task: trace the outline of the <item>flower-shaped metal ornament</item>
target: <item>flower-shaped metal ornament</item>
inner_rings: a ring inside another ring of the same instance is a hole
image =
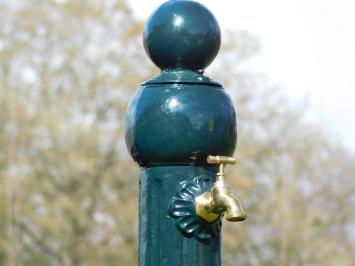
[[[213,183],[212,177],[202,175],[196,177],[191,181],[189,180],[181,182],[169,205],[168,213],[170,218],[174,218],[177,227],[186,237],[195,237],[201,241],[207,241],[220,233],[222,224],[221,221],[221,216],[217,216],[212,222],[208,222],[198,216],[195,210],[195,198],[204,193],[211,190]]]

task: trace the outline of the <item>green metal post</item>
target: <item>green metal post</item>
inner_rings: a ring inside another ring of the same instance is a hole
[[[233,155],[236,143],[236,117],[232,102],[220,84],[203,75],[203,71],[213,60],[219,51],[221,39],[219,26],[215,18],[207,8],[197,2],[182,0],[164,2],[151,16],[145,28],[143,39],[146,52],[152,60],[162,71],[159,75],[144,83],[132,99],[127,110],[126,127],[126,144],[133,158],[141,166],[139,209],[139,265],[144,266],[170,265],[169,266],[221,265],[221,217],[209,223],[195,214],[195,198],[205,192],[210,191],[218,168],[207,164],[207,155]]]

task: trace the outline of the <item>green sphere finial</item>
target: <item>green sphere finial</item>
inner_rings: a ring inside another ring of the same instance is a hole
[[[215,58],[220,48],[221,40],[220,29],[218,23],[212,13],[205,7],[199,3],[193,1],[183,0],[169,1],[163,4],[151,15],[145,28],[143,37],[144,47],[151,60],[161,69],[187,69],[196,71],[205,69]]]

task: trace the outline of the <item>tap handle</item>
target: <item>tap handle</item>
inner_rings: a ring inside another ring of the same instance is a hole
[[[207,162],[210,164],[221,164],[225,165],[226,164],[230,164],[234,165],[236,163],[236,159],[232,157],[222,156],[215,156],[209,155],[207,158]]]
[[[221,183],[221,185],[224,181],[223,182],[224,176],[224,168],[226,164],[230,164],[234,165],[236,163],[236,159],[232,157],[220,156],[215,156],[209,155],[207,158],[207,162],[210,164],[218,164],[219,166],[219,171],[217,174],[217,182]]]

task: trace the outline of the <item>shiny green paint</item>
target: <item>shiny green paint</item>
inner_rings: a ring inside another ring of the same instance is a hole
[[[126,118],[126,144],[133,158],[141,166],[139,210],[139,266],[167,265],[172,266],[221,266],[221,245],[220,224],[212,228],[208,224],[205,232],[195,231],[182,217],[183,212],[176,198],[186,183],[191,184],[201,176],[210,180],[200,188],[204,190],[212,184],[217,169],[207,165],[206,159],[208,155],[220,155],[231,156],[235,148],[237,135],[235,110],[230,99],[220,84],[203,75],[203,69],[209,65],[218,53],[221,39],[219,26],[211,12],[201,4],[185,0],[171,0],[159,7],[150,18],[145,29],[143,39],[145,50],[156,65],[162,69],[161,74],[144,83],[133,97],[128,107]],[[194,207],[194,196],[183,197],[189,209],[189,221],[196,221],[199,217],[190,217],[197,214],[190,210]]]
[[[152,15],[146,25],[143,36],[144,46],[147,53],[155,64],[161,69],[180,68],[195,70],[203,69],[209,65],[217,55],[220,48],[221,40],[220,29],[218,23],[213,15],[209,10],[199,3],[191,1],[180,0],[178,1],[169,1],[160,6]]]
[[[221,154],[231,156],[234,151],[236,136],[236,121],[235,112],[231,100],[221,87],[202,85],[178,84],[168,85],[160,84],[143,86],[133,98],[127,112],[126,135],[126,142],[134,159],[142,166],[165,164],[201,164],[206,163],[206,157],[211,154]]]

